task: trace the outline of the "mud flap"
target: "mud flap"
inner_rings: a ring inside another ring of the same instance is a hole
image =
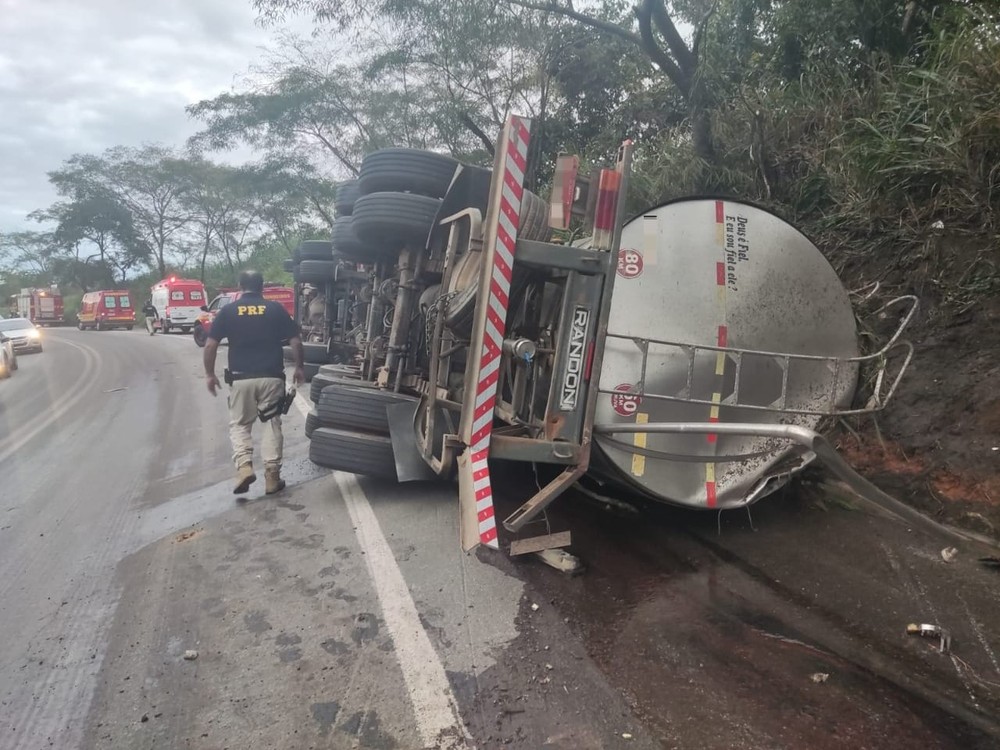
[[[419,402],[394,404],[386,407],[398,481],[403,482],[429,480],[435,479],[436,475],[420,454],[414,432],[414,414]]]

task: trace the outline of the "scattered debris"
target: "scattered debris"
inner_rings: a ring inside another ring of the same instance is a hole
[[[547,670],[551,670],[553,669],[553,665],[549,663],[546,663],[545,665],[545,669]]]
[[[830,675],[827,673],[818,672],[813,674],[809,677],[813,683],[819,684],[824,683],[828,680]]]
[[[955,547],[947,547],[941,551],[941,555],[945,562],[949,563],[953,562],[956,558],[958,554],[958,549]]]
[[[537,603],[532,603],[531,606],[531,610],[534,611],[538,611],[540,607],[539,606]]]
[[[149,715],[144,713],[141,717],[140,721],[141,723],[145,723],[149,721]]]
[[[197,659],[200,653],[196,650],[185,650],[183,657],[184,660],[192,661]]]
[[[907,634],[918,635],[922,637],[936,638],[940,638],[939,653],[945,653],[950,649],[951,641],[951,637],[948,631],[937,625],[929,624],[908,624],[906,630]]]
[[[118,387],[112,389],[106,390],[102,392],[106,394],[113,393],[128,390],[128,387]]]
[[[625,732],[627,733],[622,733],[621,737],[626,740],[631,740],[634,736],[630,733]]]
[[[941,220],[937,220],[931,224],[931,228],[937,230],[943,230],[945,226]]]

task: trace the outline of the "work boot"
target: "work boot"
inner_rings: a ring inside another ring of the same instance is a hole
[[[251,484],[257,479],[251,463],[246,463],[239,466],[237,470],[237,480],[233,490],[234,494],[243,494],[247,492]]]
[[[265,493],[269,495],[278,493],[285,488],[286,484],[284,480],[280,478],[280,469],[276,468],[265,468]]]

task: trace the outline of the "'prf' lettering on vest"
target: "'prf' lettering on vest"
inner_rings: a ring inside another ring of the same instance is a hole
[[[264,315],[267,306],[237,306],[237,313],[240,317],[245,315],[249,316]]]

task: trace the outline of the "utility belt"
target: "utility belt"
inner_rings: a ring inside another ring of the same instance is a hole
[[[263,374],[231,372],[228,368],[224,370],[224,382],[229,386],[234,382],[242,380],[266,378],[276,378],[285,381],[285,374],[276,375],[272,374]]]
[[[296,388],[290,388],[283,391],[282,395],[274,402],[258,408],[258,417],[261,422],[266,422],[278,416],[287,414],[296,396]],[[284,372],[279,376],[267,374],[233,373],[227,368],[224,372],[224,381],[229,385],[240,380],[263,378],[279,378],[284,384],[285,380]]]

